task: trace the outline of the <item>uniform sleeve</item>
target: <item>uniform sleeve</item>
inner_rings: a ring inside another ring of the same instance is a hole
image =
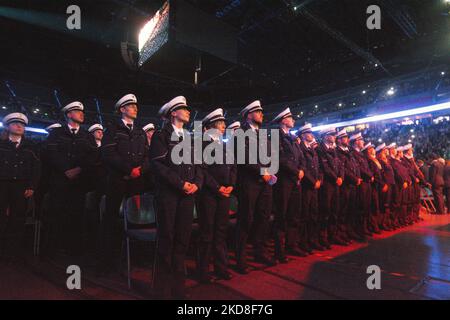
[[[380,185],[384,185],[384,180],[381,173],[380,169],[379,169],[374,161],[370,160],[369,161],[369,167],[374,174],[374,182]]]
[[[92,168],[96,163],[98,160],[98,156],[97,154],[98,152],[96,144],[90,140],[91,136],[87,135],[86,136],[87,143],[86,153],[82,154],[78,160],[78,164],[83,170]]]
[[[358,157],[361,157],[359,161],[360,165],[360,170],[361,178],[368,180],[372,178],[373,176],[373,175],[372,171],[371,171],[367,160],[364,158],[360,156]]]
[[[294,159],[293,155],[289,153],[285,144],[284,140],[281,139],[283,138],[279,138],[279,144],[280,148],[279,153],[280,156],[279,161],[280,165],[280,169],[292,176],[297,176],[299,171],[298,166]]]
[[[201,165],[194,165],[195,171],[195,175],[193,183],[200,189],[202,188],[204,183],[205,183],[204,172],[204,170],[202,170]]]
[[[214,177],[209,174],[207,167],[203,167],[202,170],[203,168],[204,187],[206,187],[215,192],[217,192],[220,188],[221,187],[218,183],[214,178]]]
[[[245,164],[243,164],[243,167],[249,171],[256,175],[260,175],[262,166],[258,163],[254,164],[250,164],[250,158],[249,147],[247,143],[245,145],[245,158],[246,156]],[[258,150],[257,151],[258,153]]]
[[[117,144],[114,138],[115,132],[112,128],[108,128],[105,132],[102,142],[101,150],[103,159],[105,164],[121,172],[125,175],[130,175],[133,168],[128,162],[123,159],[117,151]]]
[[[324,151],[319,151],[321,152],[318,152],[320,167],[324,178],[331,182],[335,182],[336,181],[338,177],[330,165],[329,160]]]
[[[303,172],[304,170],[304,177],[302,181],[304,183],[309,183],[312,185],[314,185],[316,183],[316,179],[309,168],[307,166],[307,161],[305,153],[308,151],[304,150],[302,145],[300,145],[299,148],[301,150],[302,156]]]
[[[150,165],[153,170],[156,177],[162,179],[175,188],[183,191],[184,182],[177,173],[170,169],[165,163],[166,158],[168,153],[168,149],[167,145],[163,139],[163,135],[159,132],[155,132],[152,138],[152,143],[149,151],[150,155],[149,154]],[[202,179],[201,170],[196,170],[196,179],[198,178]],[[202,181],[199,181],[200,185]],[[197,185],[199,188],[201,186]]]
[[[394,170],[394,174],[396,182],[396,183],[401,184],[405,184],[403,183],[407,182],[404,176],[404,169],[400,167],[400,166],[397,162],[399,161],[393,161],[393,165],[392,166]]]
[[[344,178],[344,180],[351,181],[349,182],[356,185],[359,178],[354,174],[352,169],[350,168],[351,164],[349,159],[345,157],[345,155],[341,157],[341,158],[343,162]]]
[[[307,169],[304,172],[304,178],[306,178],[306,179],[309,183],[313,185],[315,184],[317,180],[312,173],[311,170]]]
[[[65,172],[71,168],[67,159],[62,153],[58,151],[58,142],[59,130],[52,130],[48,137],[47,142],[48,161],[51,167],[52,167],[57,171],[61,173]]]

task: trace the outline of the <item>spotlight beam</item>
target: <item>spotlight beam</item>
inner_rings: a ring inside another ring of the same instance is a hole
[[[364,124],[379,121],[399,118],[411,116],[450,109],[450,101],[443,103],[421,107],[389,113],[379,115],[371,116],[363,118],[340,122],[313,127],[312,131],[319,131],[331,127],[343,127],[351,125]]]

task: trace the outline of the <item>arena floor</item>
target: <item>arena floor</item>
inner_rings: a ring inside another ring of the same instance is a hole
[[[251,264],[255,271],[245,276],[233,272],[234,278],[229,281],[218,281],[211,285],[201,285],[190,278],[188,282],[190,299],[281,299],[285,300],[306,299],[450,299],[450,215],[424,215],[424,222],[393,232],[387,232],[370,240],[368,244],[354,244],[347,247],[335,246],[330,250],[314,254],[306,258],[293,258],[288,264],[265,268],[257,264]],[[96,278],[89,271],[83,274],[82,289],[69,291],[65,286],[67,276],[63,267],[64,262],[34,261],[30,260],[25,266],[0,265],[0,272],[3,276],[0,285],[0,299],[151,299],[150,283],[151,275],[150,266],[141,265],[133,268],[133,288],[130,292],[126,286],[126,278],[123,272],[106,279]],[[378,265],[381,269],[381,290],[368,290],[366,286],[367,275],[366,268],[370,265]],[[188,273],[192,273],[193,261],[188,261]]]

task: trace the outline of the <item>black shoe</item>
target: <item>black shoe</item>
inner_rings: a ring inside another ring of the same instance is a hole
[[[256,256],[255,258],[255,262],[263,264],[267,266],[274,266],[276,265],[276,261],[264,255],[260,256]]]
[[[228,280],[232,279],[232,274],[230,272],[226,271],[216,271],[215,273],[216,277],[220,280]]]
[[[251,272],[250,271],[250,270],[248,266],[246,265],[237,265],[236,267],[236,271],[241,274],[245,275]]]

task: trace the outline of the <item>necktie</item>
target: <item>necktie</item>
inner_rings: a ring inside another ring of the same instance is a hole
[[[131,124],[126,124],[126,125],[131,132],[132,130],[133,125]]]
[[[16,149],[17,147],[18,149],[19,143],[18,141],[12,141],[12,143]]]
[[[74,128],[71,129],[72,135],[76,135],[76,129]]]

